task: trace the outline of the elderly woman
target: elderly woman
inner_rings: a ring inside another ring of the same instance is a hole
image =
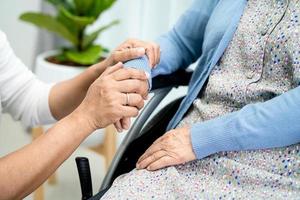
[[[265,199],[299,199],[300,195],[300,52],[300,0],[196,0],[171,31],[157,40],[161,50],[161,61],[152,72],[152,76],[170,73],[181,67],[186,67],[198,59],[198,64],[191,80],[188,93],[168,127],[168,132],[152,144],[137,163],[137,168],[146,170],[135,170],[118,178],[103,199]],[[137,64],[146,67],[140,60]]]
[[[158,46],[147,43],[129,40],[116,49],[106,60],[88,68],[85,72],[70,80],[55,84],[48,85],[39,81],[14,54],[3,32],[0,32],[0,98],[1,102],[0,109],[11,114],[16,120],[21,120],[28,125],[52,123],[59,119],[49,131],[30,144],[0,159],[0,199],[20,199],[31,193],[42,183],[64,162],[86,137],[97,129],[105,127],[113,122],[119,129],[128,128],[128,118],[138,115],[138,110],[143,107],[143,99],[147,97],[148,89],[147,76],[144,71],[128,68],[124,68],[121,62],[142,56],[146,53],[154,66],[157,62]],[[130,48],[134,46],[140,48]]]

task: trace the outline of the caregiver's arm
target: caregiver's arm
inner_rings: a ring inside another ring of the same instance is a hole
[[[95,130],[106,126],[117,121],[123,117],[137,117],[138,111],[143,105],[142,95],[148,90],[147,85],[145,81],[147,78],[144,72],[132,69],[124,69],[120,63],[118,65],[108,68],[91,86],[88,90],[87,95],[77,109],[69,115],[57,123],[49,130],[30,144],[19,150],[0,159],[0,199],[20,199],[31,193],[51,175],[59,166],[63,161],[67,159],[83,140]],[[131,97],[130,105],[126,106],[126,97],[124,93],[128,93]]]
[[[22,120],[23,124],[32,125],[52,123],[62,118],[72,112],[81,102],[85,96],[88,88],[92,82],[101,75],[101,74],[106,68],[120,62],[122,62],[145,55],[145,48],[142,44],[137,46],[137,48],[123,49],[118,48],[105,60],[88,68],[81,74],[72,79],[55,84],[46,84],[38,80],[35,76],[22,62],[14,53],[4,33],[0,31],[0,91],[1,101],[4,111],[9,113],[17,120]],[[129,43],[134,43],[134,41],[129,40],[122,44],[125,45]],[[149,51],[148,54],[152,55],[154,51]],[[149,43],[146,47],[151,46]]]
[[[191,136],[193,148],[198,159],[202,158],[217,152],[237,150],[244,150],[263,149],[277,147],[282,147],[298,143],[300,142],[300,85],[298,87],[266,102],[247,105],[239,111],[205,122],[194,124],[191,128]]]
[[[106,68],[115,64],[118,62],[124,62],[145,55],[145,50],[142,45],[140,46],[137,45],[137,48],[117,49],[105,60],[86,69],[83,73],[69,80],[68,80],[55,84],[51,90],[49,97],[49,104],[52,115],[58,120],[64,117],[73,111],[81,102],[85,96],[88,88],[102,73]],[[129,39],[125,44],[132,42]],[[154,53],[150,52],[150,56]]]
[[[156,76],[160,74],[170,74],[176,71],[181,67],[186,68],[192,63],[196,61],[202,53],[202,48],[205,28],[212,12],[219,0],[194,0],[194,1],[188,10],[183,14],[175,25],[167,34],[163,35],[156,40],[156,43],[160,46],[161,52],[160,57],[160,61],[156,68],[152,70],[152,77]],[[146,55],[142,58],[130,61],[124,65],[150,71],[150,67]]]

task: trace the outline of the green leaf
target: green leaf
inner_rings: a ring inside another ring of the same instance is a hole
[[[92,33],[88,35],[85,35],[83,41],[83,45],[82,43],[83,48],[85,48],[91,45],[97,38],[100,33],[113,26],[114,25],[118,24],[120,22],[117,20],[115,20],[106,25],[100,28]]]
[[[65,51],[65,54],[67,58],[71,61],[75,62],[79,64],[86,65],[91,65],[96,63],[99,59],[101,55],[102,50],[101,46],[95,45],[93,46],[91,46],[84,51],[69,50]]]
[[[68,0],[45,0],[57,8],[60,6],[62,6],[69,11],[73,13],[74,13],[74,5],[72,5],[72,3]]]
[[[78,15],[82,16],[87,14],[93,5],[94,1],[95,0],[74,0],[75,7]]]
[[[63,24],[64,24],[64,25],[74,36],[78,38],[80,30],[81,30],[79,26],[72,20],[68,17],[65,16],[65,13],[59,11],[57,15],[56,19]]]
[[[78,16],[74,15],[63,7],[61,6],[60,5],[59,10],[60,14],[63,15],[70,20],[71,20],[79,27],[84,27],[88,25],[93,23],[95,20],[95,18],[93,17]]]
[[[106,10],[110,8],[116,1],[117,0],[94,0],[94,3],[91,9],[90,8],[89,16],[95,16],[93,17],[98,18],[101,13]]]
[[[22,20],[33,24],[41,28],[47,29],[47,30],[55,33],[59,35],[69,41],[73,44],[76,45],[78,44],[78,40],[76,36],[75,36],[61,23],[53,17],[50,15],[39,13],[28,12],[21,15],[20,18]]]

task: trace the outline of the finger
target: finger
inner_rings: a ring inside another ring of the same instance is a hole
[[[128,96],[129,94],[129,99],[130,101],[128,103],[129,106],[136,107],[140,110],[144,107],[144,100],[141,95],[132,93],[130,94],[129,92]]]
[[[139,109],[139,110],[144,107],[144,100],[141,95],[134,93],[123,93],[124,97],[123,99],[124,99],[122,103],[122,105],[127,106],[135,107]]]
[[[156,67],[160,62],[160,58],[161,54],[160,47],[158,44],[156,50],[157,59],[155,65],[156,63]]]
[[[175,159],[169,156],[164,156],[162,157],[149,165],[146,170],[153,171],[167,167],[172,166],[177,164]]]
[[[135,47],[135,43],[139,42],[138,40],[134,39],[127,39],[126,41],[121,44],[121,45],[116,48],[116,50],[122,50],[128,48],[133,48]]]
[[[138,160],[137,163],[139,164],[141,162],[146,158],[158,151],[162,150],[163,149],[160,143],[155,143],[157,144],[152,144],[146,151]]]
[[[123,68],[116,71],[113,72],[115,73],[111,73],[113,77],[116,81],[120,81],[130,79],[147,80],[147,76],[145,72],[141,70],[139,70],[132,68]]]
[[[159,57],[159,53],[158,53],[160,48],[159,45],[155,44],[157,43],[152,42],[150,43],[153,49],[154,56],[153,67],[157,65]]]
[[[111,74],[117,71],[122,69],[123,67],[123,63],[119,62],[113,66],[107,68],[103,73],[103,75],[106,75]]]
[[[144,97],[148,95],[148,83],[145,81],[143,81],[132,79],[128,80],[126,80],[117,82],[115,86],[118,90],[119,92],[126,93],[136,93]]]
[[[129,118],[122,118],[120,122],[123,129],[128,130],[130,126],[131,122],[131,119]]]
[[[122,128],[121,123],[120,121],[116,121],[118,122],[114,123],[114,125],[116,129],[119,133],[122,132]]]
[[[122,118],[126,118],[126,117],[130,118],[133,117],[137,117],[139,113],[139,110],[135,107],[126,106],[122,106],[121,110],[123,115]]]
[[[149,60],[149,63],[151,67],[153,67],[155,62],[155,54],[154,47],[151,45],[149,45],[146,49],[146,54]]]
[[[138,163],[136,167],[138,168],[136,169],[143,169],[148,167],[149,165],[158,160],[162,157],[167,155],[167,153],[163,150],[159,150],[161,151],[158,151],[150,155],[144,159],[139,163]]]
[[[141,47],[137,48],[129,48],[117,51],[112,55],[115,61],[123,62],[134,59],[141,57],[144,55],[145,55],[145,49]]]

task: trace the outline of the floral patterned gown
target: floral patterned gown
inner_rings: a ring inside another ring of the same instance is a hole
[[[211,119],[240,109],[247,104],[266,101],[298,86],[300,82],[300,4],[299,0],[249,0],[234,37],[218,64],[214,69],[203,92],[194,102],[188,113],[179,125],[191,124]],[[102,199],[128,199],[132,200],[151,199],[254,199],[300,199],[300,143],[284,148],[234,152],[223,152],[182,165],[170,167],[153,172],[149,172],[145,170],[134,170],[127,174],[120,176],[114,183],[112,187]]]

